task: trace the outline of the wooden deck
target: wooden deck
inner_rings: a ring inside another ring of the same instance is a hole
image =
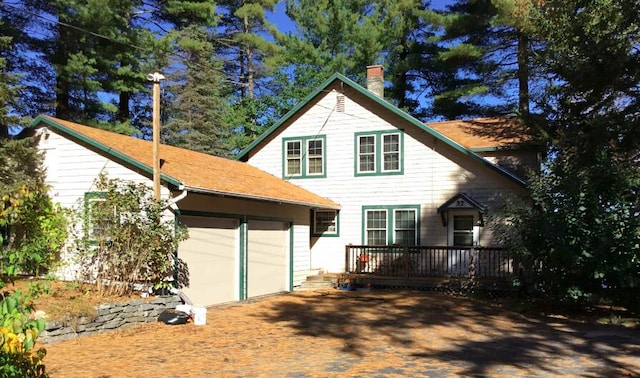
[[[403,287],[438,288],[454,290],[474,287],[499,290],[513,290],[512,282],[518,272],[518,262],[503,248],[419,246],[380,246],[346,245],[345,250],[345,277],[352,281],[387,287]]]

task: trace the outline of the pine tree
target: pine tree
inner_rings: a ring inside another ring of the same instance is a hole
[[[433,41],[437,30],[433,23],[434,13],[427,8],[427,3],[416,1],[383,1],[379,3],[382,10],[380,25],[382,31],[380,35],[383,40],[385,75],[390,84],[386,97],[390,98],[398,107],[417,117],[426,117],[426,111],[422,103],[433,91],[435,85],[439,83],[442,72],[434,63],[433,57],[441,50]]]
[[[222,96],[222,90],[224,83],[224,77],[221,72],[221,64],[214,56],[213,51],[212,36],[205,28],[194,26],[188,26],[179,32],[176,45],[182,59],[180,65],[171,75],[171,83],[166,87],[169,94],[165,116],[167,120],[162,129],[162,139],[164,143],[220,156],[229,156],[232,148],[229,144],[230,131],[225,122],[225,102]]]
[[[19,95],[18,86],[19,78],[10,72],[7,66],[7,58],[4,57],[4,52],[11,50],[12,37],[4,36],[0,38],[0,140],[5,140],[9,138],[10,134],[10,128],[17,125],[20,120],[16,110],[18,106],[16,100]],[[0,21],[0,28],[5,28],[4,22]]]
[[[439,39],[444,50],[438,54],[439,66],[443,68],[444,74],[433,104],[433,113],[448,118],[518,113],[525,119],[529,119],[530,90],[529,85],[532,75],[531,50],[540,46],[531,41],[527,30],[530,7],[527,0],[459,0],[447,8],[438,21],[444,27],[444,33]]]
[[[257,84],[271,69],[270,61],[279,51],[274,43],[266,39],[264,35],[274,31],[275,27],[266,20],[266,12],[272,11],[277,1],[273,0],[225,0],[220,2],[220,6],[223,10],[219,24],[218,53],[225,60],[224,69],[230,79],[235,82],[236,89],[235,94],[239,99],[255,99],[257,94]]]
[[[545,44],[545,50],[538,55],[536,62],[548,79],[544,95],[537,104],[548,123],[548,140],[551,150],[546,167],[539,178],[532,180],[533,207],[529,203],[519,230],[520,248],[531,261],[536,261],[535,284],[543,293],[567,300],[593,300],[603,296],[637,307],[636,295],[640,282],[640,170],[638,165],[640,154],[640,92],[640,52],[637,47],[640,36],[640,6],[637,1],[587,0],[549,0],[536,5],[532,14],[535,36]]]

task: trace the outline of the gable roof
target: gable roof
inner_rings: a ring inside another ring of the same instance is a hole
[[[399,109],[343,75],[338,73],[335,73],[287,113],[277,122],[268,129],[258,138],[246,148],[237,155],[236,159],[243,160],[247,158],[249,153],[277,130],[284,125],[300,111],[304,107],[310,104],[312,100],[328,88],[334,81],[339,81],[346,85],[384,109],[391,112],[413,126],[426,132],[438,140],[444,143],[460,153],[469,157],[473,160],[489,169],[494,171],[511,181],[523,187],[527,185],[524,180],[507,170],[493,163],[478,155],[472,150],[464,146],[455,140],[432,128],[405,112]]]
[[[525,132],[524,127],[516,122],[516,118],[502,117],[496,117],[492,118],[479,118],[468,120],[456,120],[436,122],[427,122],[426,125],[474,152],[517,148],[532,142],[531,136]]]
[[[161,144],[159,151],[161,162],[161,180],[182,189],[194,192],[268,201],[323,208],[338,209],[340,206],[334,202],[274,176],[248,164],[172,146]],[[67,137],[89,145],[105,156],[123,161],[131,165],[151,177],[153,172],[152,142],[42,115],[40,115],[32,122],[31,127],[46,126]]]

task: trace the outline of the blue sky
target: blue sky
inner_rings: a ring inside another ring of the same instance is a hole
[[[267,19],[278,27],[278,30],[284,33],[290,32],[293,33],[296,31],[295,26],[285,13],[285,1],[279,1],[275,7],[274,12],[267,14]],[[453,3],[455,0],[432,0],[431,3],[430,8],[440,10],[445,9],[446,6]]]

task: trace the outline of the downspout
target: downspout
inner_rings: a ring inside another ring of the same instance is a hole
[[[184,188],[184,185],[180,185],[179,189],[182,190],[182,193],[175,197],[169,199],[166,204],[164,209],[166,209],[178,202],[187,197],[188,193],[187,189]]]
[[[180,185],[179,189],[182,190],[182,193],[175,197],[169,199],[165,205],[165,209],[169,208],[173,205],[187,197],[188,193],[187,189],[184,188],[184,185]],[[173,293],[178,295],[183,302],[188,305],[193,305],[192,301],[186,296],[183,291],[178,289],[176,284],[176,287],[173,287],[172,290]],[[176,266],[174,268],[174,282],[177,283],[177,269],[178,261],[177,259],[178,253],[177,249],[175,252],[176,261],[175,259]],[[177,226],[177,217],[174,212],[175,221]]]

